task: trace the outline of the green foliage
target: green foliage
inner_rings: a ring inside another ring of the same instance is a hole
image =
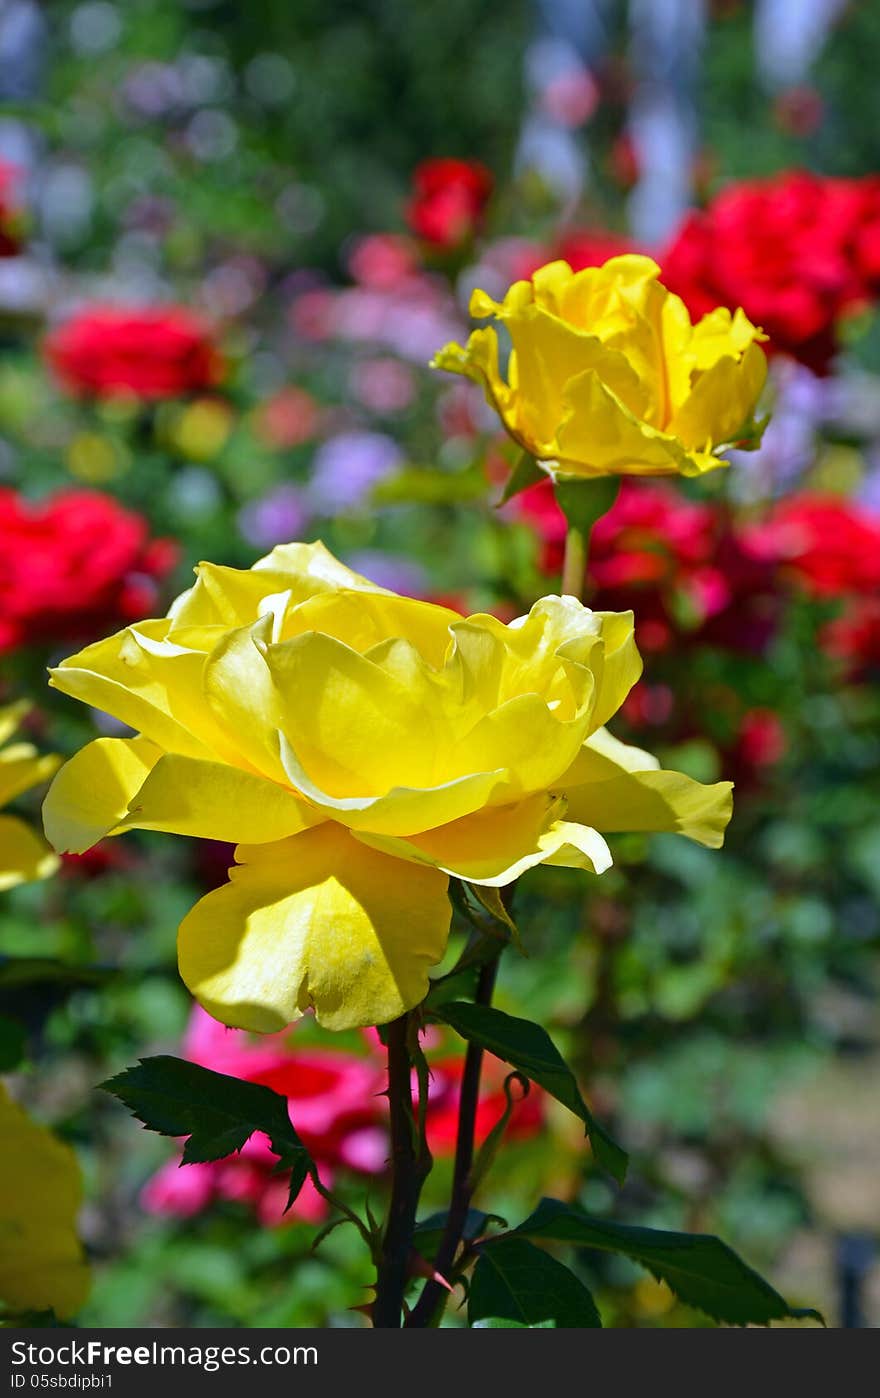
[[[119,1098],[148,1129],[173,1137],[188,1136],[183,1153],[183,1165],[222,1159],[239,1150],[256,1130],[267,1134],[273,1153],[279,1156],[279,1170],[290,1170],[290,1187],[287,1209],[294,1203],[308,1175],[315,1167],[290,1121],[286,1098],[263,1086],[225,1075],[168,1055],[145,1059],[102,1084],[102,1089]]]
[[[583,1121],[597,1162],[621,1184],[626,1176],[627,1154],[596,1121],[583,1099],[574,1076],[547,1033],[541,1026],[494,1008],[454,1001],[437,1009],[434,1013],[464,1038],[501,1058],[553,1096]]]
[[[811,1318],[825,1324],[820,1312],[810,1309],[794,1309],[756,1272],[719,1239],[709,1235],[667,1232],[591,1217],[574,1206],[552,1199],[543,1199],[534,1213],[514,1230],[514,1236],[568,1243],[622,1254],[647,1268],[657,1278],[663,1281],[686,1303],[720,1321],[736,1325],[766,1325],[772,1320]]]
[[[473,1326],[490,1321],[502,1321],[526,1328],[546,1327],[549,1322],[556,1328],[601,1328],[601,1321],[593,1297],[580,1280],[560,1262],[524,1239],[506,1236],[481,1248],[468,1293],[468,1321]]]

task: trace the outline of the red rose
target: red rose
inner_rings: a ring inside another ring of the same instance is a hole
[[[161,401],[214,387],[223,375],[224,364],[205,325],[185,308],[172,306],[137,309],[114,306],[98,306],[79,313],[51,333],[44,344],[45,355],[61,384],[74,395],[101,399],[128,395],[144,401]]]
[[[413,176],[413,194],[406,208],[407,221],[413,232],[425,242],[440,250],[452,250],[469,241],[480,228],[486,206],[493,188],[493,175],[480,163],[447,158],[425,160],[416,169]]]
[[[748,528],[744,533],[744,545],[754,558],[778,560],[795,580],[816,597],[875,594],[880,586],[880,517],[853,502],[832,496],[803,494],[780,502],[765,520]]]
[[[28,644],[88,639],[155,612],[158,580],[172,567],[176,557],[176,547],[168,540],[150,540],[146,520],[101,493],[74,489],[63,491],[40,503],[29,502],[12,489],[0,489],[0,653]]]
[[[743,308],[749,318],[767,331],[774,351],[788,353],[817,372],[826,372],[838,346],[837,331],[841,318],[875,299],[880,289],[880,177],[830,178],[794,171],[768,180],[730,184],[704,211],[690,214],[661,258],[664,282],[682,297],[695,318],[720,305]]]
[[[21,249],[21,233],[22,213],[19,202],[17,189],[21,173],[16,165],[0,160],[0,257],[15,256]]]

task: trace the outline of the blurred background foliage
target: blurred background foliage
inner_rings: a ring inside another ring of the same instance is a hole
[[[159,614],[201,557],[245,567],[283,538],[321,538],[347,562],[390,586],[511,617],[554,584],[540,515],[494,508],[509,453],[479,401],[426,368],[433,349],[466,331],[469,288],[496,290],[571,234],[668,237],[688,205],[708,201],[730,181],[799,168],[855,177],[880,170],[872,73],[880,56],[880,14],[873,4],[826,5],[828,28],[794,77],[761,71],[757,7],[734,0],[703,6],[600,5],[490,4],[488,0],[213,3],[209,0],[31,4],[27,59],[5,69],[0,155],[25,169],[27,222],[18,255],[0,260],[0,486],[38,502],[70,488],[100,492],[144,518],[145,539],[174,541],[162,557],[139,554],[105,589],[95,613],[40,630],[32,618],[2,653],[2,698],[31,697],[30,735],[42,749],[67,753],[108,725],[44,687],[44,665],[135,615]],[[753,644],[711,629],[677,560],[661,589],[666,640],[644,644],[648,672],[619,732],[701,779],[737,778],[737,813],[721,856],[669,839],[617,839],[615,868],[598,883],[540,868],[522,879],[517,916],[530,959],[509,958],[498,1003],[543,1021],[576,1064],[590,1099],[634,1154],[631,1182],[614,1192],[585,1160],[577,1127],[548,1109],[543,1129],[510,1143],[508,1165],[490,1177],[481,1205],[516,1220],[544,1192],[629,1220],[720,1232],[797,1304],[818,1304],[838,1323],[879,1323],[878,1158],[878,817],[876,645],[858,654],[822,639],[864,597],[792,587],[777,556],[775,572],[725,603],[734,619],[769,587],[773,625]],[[175,926],[197,896],[222,878],[229,851],[139,834],[66,864],[54,879],[5,892],[0,907],[0,1038],[18,1095],[78,1149],[88,1184],[83,1230],[96,1275],[84,1325],[355,1325],[370,1274],[353,1230],[339,1229],[313,1254],[309,1224],[256,1225],[249,1199],[220,1198],[190,1214],[149,1212],[142,1189],[173,1152],[93,1088],[142,1054],[179,1051],[191,1004],[175,970]],[[843,352],[823,378],[777,357],[771,391],[780,427],[761,453],[678,493],[744,537],[792,493],[821,491],[877,523],[880,339],[872,306],[842,328]],[[77,393],[46,366],[45,335],[83,309],[106,303],[186,305],[208,321],[226,368],[221,383],[157,400]],[[406,230],[413,172],[428,156],[481,161],[497,182],[484,229],[433,246]],[[609,1325],[674,1326],[701,1323],[663,1288],[621,1261],[580,1260]],[[669,14],[674,52],[640,59],[652,12]],[[613,588],[614,604],[657,609],[659,589],[636,578]],[[656,145],[676,169],[659,204],[647,200]],[[818,6],[776,5],[780,37],[789,40]],[[383,1195],[382,1173],[346,1176],[352,1199]],[[663,553],[660,538],[621,533],[610,548]],[[0,585],[43,595],[40,570],[10,581],[0,565]],[[63,594],[92,566],[88,549],[55,590]],[[21,522],[6,526],[9,550],[27,546]],[[443,1206],[443,1161],[425,1209]],[[701,562],[726,572],[715,544]],[[663,202],[673,184],[683,192],[677,211]],[[602,42],[581,22],[596,11]],[[309,1027],[295,1041],[328,1045]],[[675,82],[673,113],[659,98]]]

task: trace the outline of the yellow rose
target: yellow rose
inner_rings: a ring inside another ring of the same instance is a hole
[[[475,318],[494,316],[506,330],[510,344],[505,380],[500,371],[498,335],[493,327],[474,330],[465,347],[450,343],[436,355],[434,366],[467,376],[480,385],[511,436],[551,474],[586,478],[619,474],[695,476],[725,463],[717,453],[755,431],[752,416],[766,377],[766,359],[757,342],[767,338],[738,310],[717,309],[693,325],[682,301],[660,284],[660,268],[648,257],[628,254],[576,273],[562,260],[537,270],[531,281],[516,281],[500,304],[479,290],[473,293],[470,310]]]
[[[0,1083],[0,1136],[4,1142],[0,1158],[0,1301],[12,1312],[52,1309],[63,1320],[81,1307],[89,1291],[90,1276],[76,1232],[76,1217],[81,1199],[80,1171],[73,1151],[44,1127],[37,1124],[9,1096]]]
[[[248,572],[202,564],[196,585],[173,605],[168,619],[145,621],[80,652],[51,673],[54,686],[138,729],[136,738],[97,738],[57,774],[44,805],[45,830],[56,849],[82,851],[105,835],[137,827],[238,843],[229,884],[203,898],[181,924],[178,947],[181,976],[206,1010],[227,1024],[262,1032],[276,1031],[311,1007],[331,1029],[386,1022],[421,1001],[428,987],[428,970],[443,956],[449,928],[448,876],[499,887],[540,861],[602,872],[612,860],[601,831],[672,830],[717,847],[731,812],[730,784],[703,787],[611,737],[603,728],[640,674],[631,613],[593,613],[571,598],[547,597],[509,626],[486,614],[464,618],[444,607],[397,596],[352,573],[317,543],[280,546]]]
[[[20,883],[44,878],[52,874],[58,866],[58,860],[41,837],[19,818],[0,814],[0,892]],[[0,808],[33,786],[47,779],[58,767],[60,759],[52,755],[40,756],[30,743],[19,742],[0,748]],[[0,744],[5,744],[15,731],[29,707],[26,701],[0,709]]]

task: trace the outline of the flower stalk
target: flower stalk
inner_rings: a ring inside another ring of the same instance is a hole
[[[405,1013],[386,1027],[390,1116],[392,1190],[377,1270],[376,1297],[373,1307],[374,1328],[400,1328],[402,1321],[405,1289],[408,1281],[417,1208],[422,1186],[432,1164],[423,1131],[418,1128],[425,1115],[421,1105],[418,1122],[413,1109],[412,1090],[412,1060],[409,1043],[412,1015]]]

